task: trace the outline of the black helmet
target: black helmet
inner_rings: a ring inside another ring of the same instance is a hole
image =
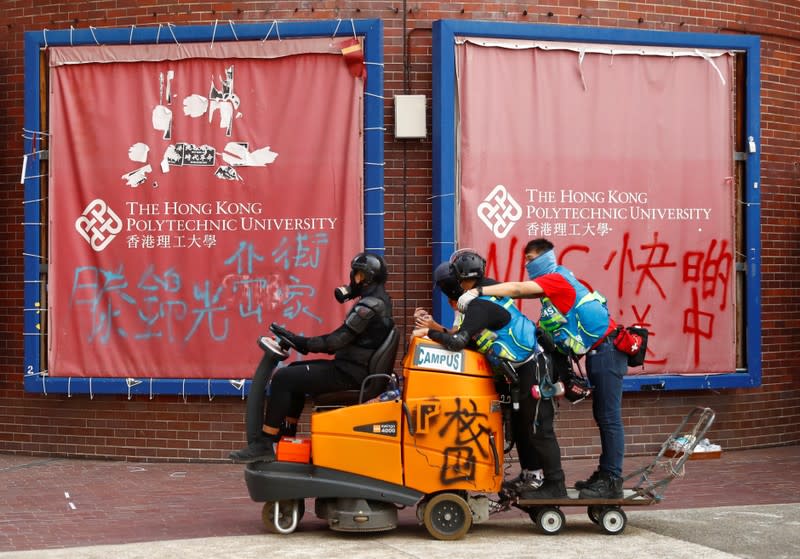
[[[453,275],[449,261],[445,261],[436,268],[433,275],[434,286],[439,288],[446,297],[451,300],[457,300],[464,292],[459,283],[458,279]]]
[[[450,264],[453,275],[459,280],[472,279],[480,280],[484,277],[486,261],[478,253],[471,249],[462,249],[454,252],[450,259]]]
[[[354,257],[351,263],[351,282],[356,271],[361,271],[365,277],[362,285],[378,284],[382,284],[386,282],[388,277],[388,272],[386,262],[381,256],[372,253],[362,252]]]

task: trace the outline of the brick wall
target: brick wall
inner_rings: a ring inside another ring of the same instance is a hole
[[[22,190],[19,180],[22,150],[23,102],[23,33],[27,30],[167,25],[267,22],[302,19],[381,18],[385,25],[386,134],[385,138],[386,248],[395,273],[389,287],[394,298],[398,324],[408,325],[408,315],[417,305],[430,306],[431,234],[431,141],[394,141],[391,97],[396,93],[431,94],[431,22],[437,19],[467,19],[612,27],[687,32],[759,34],[762,39],[762,233],[763,387],[753,390],[698,391],[624,395],[624,410],[629,454],[651,453],[692,406],[712,406],[718,417],[710,437],[727,449],[789,444],[800,442],[800,359],[793,343],[800,326],[800,79],[800,10],[794,1],[775,2],[750,0],[658,2],[654,1],[462,2],[336,1],[236,2],[144,0],[59,1],[5,0],[0,25],[0,74],[2,110],[0,137],[5,148],[0,154],[0,439],[0,452],[137,460],[219,460],[243,443],[244,402],[239,398],[178,397],[74,396],[27,394],[23,392],[22,307]],[[599,443],[588,403],[576,406],[563,405],[557,429],[564,454],[571,457],[596,455]],[[407,68],[403,63],[403,16],[406,20]]]

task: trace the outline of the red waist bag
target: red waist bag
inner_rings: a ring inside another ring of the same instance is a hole
[[[613,342],[616,348],[620,351],[628,355],[628,367],[641,366],[644,364],[649,331],[642,327],[632,326],[630,327],[618,327]]]

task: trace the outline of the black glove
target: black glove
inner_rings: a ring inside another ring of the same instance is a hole
[[[294,334],[291,334],[290,340],[293,345],[298,352],[304,355],[309,353],[308,344],[308,338]]]
[[[272,323],[270,326],[270,330],[278,337],[279,341],[282,345],[286,345],[294,349],[303,354],[308,354],[308,339],[302,336],[297,335],[276,323]]]

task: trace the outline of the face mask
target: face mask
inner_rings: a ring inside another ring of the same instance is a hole
[[[526,264],[526,269],[528,273],[529,279],[533,280],[541,276],[554,271],[557,265],[556,262],[554,250],[548,250]]]

